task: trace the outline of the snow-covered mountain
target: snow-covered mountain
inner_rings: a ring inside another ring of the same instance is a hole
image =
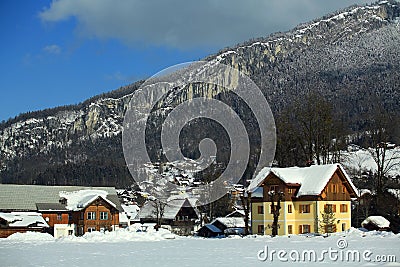
[[[301,25],[288,32],[274,34],[268,37],[249,41],[233,48],[226,49],[215,55],[210,56],[205,60],[224,63],[245,72],[261,89],[268,100],[274,114],[278,113],[299,96],[306,94],[312,89],[318,91],[332,101],[344,120],[351,125],[359,125],[361,111],[367,108],[372,96],[378,96],[387,108],[400,114],[400,76],[397,72],[400,68],[400,3],[393,1],[380,1],[382,2],[364,6],[354,6]],[[121,135],[123,116],[132,94],[141,83],[138,82],[132,85],[89,100],[79,105],[63,107],[21,115],[0,125],[0,182],[54,184],[126,185],[132,182],[125,165],[121,147]],[[189,143],[196,142],[199,136],[188,136]]]

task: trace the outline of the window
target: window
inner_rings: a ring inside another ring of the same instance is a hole
[[[345,204],[341,204],[340,207],[340,211],[341,213],[345,213],[349,210],[347,210],[347,205]]]
[[[68,230],[68,235],[73,235],[73,230]]]
[[[336,212],[336,205],[332,204],[325,204],[324,209],[325,212],[328,213],[332,213]]]
[[[63,214],[59,213],[57,215],[57,220],[60,220],[58,221],[62,220],[62,215]]]
[[[299,205],[300,213],[310,213],[310,205],[308,204],[306,205]]]
[[[288,206],[288,213],[292,213],[292,206],[290,203]]]
[[[279,186],[277,185],[272,185],[271,184],[270,189],[269,191],[273,191],[278,192],[279,190]]]
[[[91,232],[96,231],[96,228],[94,227],[88,227],[87,230],[87,232]]]
[[[293,189],[291,188],[288,189],[288,194],[291,194],[289,195],[293,194]]]
[[[264,234],[264,225],[258,225],[258,234]]]
[[[341,227],[342,231],[345,231],[346,229],[346,223],[342,223]]]
[[[108,212],[100,212],[100,220],[108,220]]]
[[[342,186],[342,193],[345,194],[346,193],[346,189],[345,186]]]
[[[338,185],[334,184],[332,186],[332,193],[337,193],[337,186]]]
[[[176,220],[179,221],[189,221],[189,216],[187,215],[185,216],[176,216]]]
[[[288,234],[293,234],[293,226],[292,225],[288,225]]]
[[[88,212],[87,215],[87,220],[95,220],[96,218],[96,213],[94,212]]]
[[[306,233],[310,233],[310,225],[299,225],[299,233],[301,234]]]
[[[264,210],[263,206],[258,206],[258,214],[264,214]]]

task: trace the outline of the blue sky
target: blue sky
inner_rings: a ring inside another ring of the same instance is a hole
[[[357,3],[366,3],[370,1],[342,0],[338,1],[304,0],[125,0],[60,0],[56,1],[44,0],[1,0],[0,5],[0,23],[2,38],[0,45],[0,91],[0,121],[16,116],[20,113],[58,106],[78,103],[92,96],[113,90],[138,80],[148,77],[169,66],[188,61],[198,60],[227,46],[231,46],[254,37],[266,36],[277,31],[286,31],[300,23],[309,21],[333,11]]]

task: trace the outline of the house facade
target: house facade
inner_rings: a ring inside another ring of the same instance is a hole
[[[257,234],[271,234],[273,221],[272,206],[272,202],[276,207],[278,195],[280,196],[280,214],[278,218],[278,235],[302,234],[307,233],[315,233],[338,232],[348,230],[351,226],[351,198],[357,197],[356,189],[349,178],[342,166],[338,164],[332,164],[328,165],[320,165],[301,168],[297,167],[287,168],[265,168],[260,171],[254,180],[250,183],[249,190],[252,194],[251,213],[252,233]]]
[[[119,227],[119,209],[116,208],[116,205],[100,196],[96,196],[93,200],[88,203],[79,210],[74,213],[74,219],[72,220],[76,222],[77,235],[82,235],[87,232],[98,231],[102,232],[107,231],[112,231]]]
[[[72,212],[65,208],[65,205],[58,203],[37,203],[36,206],[38,212],[42,214],[42,216],[48,224],[49,226],[48,232],[55,237],[58,238],[76,234],[76,229],[75,225],[73,221]]]
[[[121,204],[116,193],[115,187],[91,187],[69,186],[48,186],[26,185],[0,184],[0,212],[7,214],[11,214],[17,212],[34,212],[40,214],[42,218],[47,226],[42,230],[51,234],[57,238],[72,235],[82,235],[88,232],[95,231],[110,231],[119,227],[119,213],[122,209]],[[3,219],[3,233],[7,227],[15,229],[15,224],[6,223]],[[26,231],[27,227],[19,231]]]
[[[167,226],[173,232],[180,235],[188,235],[192,233],[197,220],[200,218],[194,204],[188,199],[175,199],[167,202],[163,204],[162,225]],[[156,208],[153,201],[148,201],[140,210],[139,216],[141,223],[156,223],[156,219],[157,215]]]

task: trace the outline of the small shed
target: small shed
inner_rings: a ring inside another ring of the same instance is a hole
[[[361,224],[362,227],[370,231],[376,230],[377,231],[386,231],[390,230],[390,222],[385,218],[381,216],[370,216],[364,220]]]
[[[238,230],[238,229],[242,229],[242,232],[244,232],[245,225],[244,218],[242,217],[221,217],[216,219],[210,223],[223,231],[227,231],[227,233],[232,234],[236,233]],[[236,229],[235,231],[232,231],[228,229]]]
[[[211,237],[217,237],[223,235],[223,231],[217,227],[211,224],[206,224],[198,230],[197,235],[197,236],[210,238]]]

